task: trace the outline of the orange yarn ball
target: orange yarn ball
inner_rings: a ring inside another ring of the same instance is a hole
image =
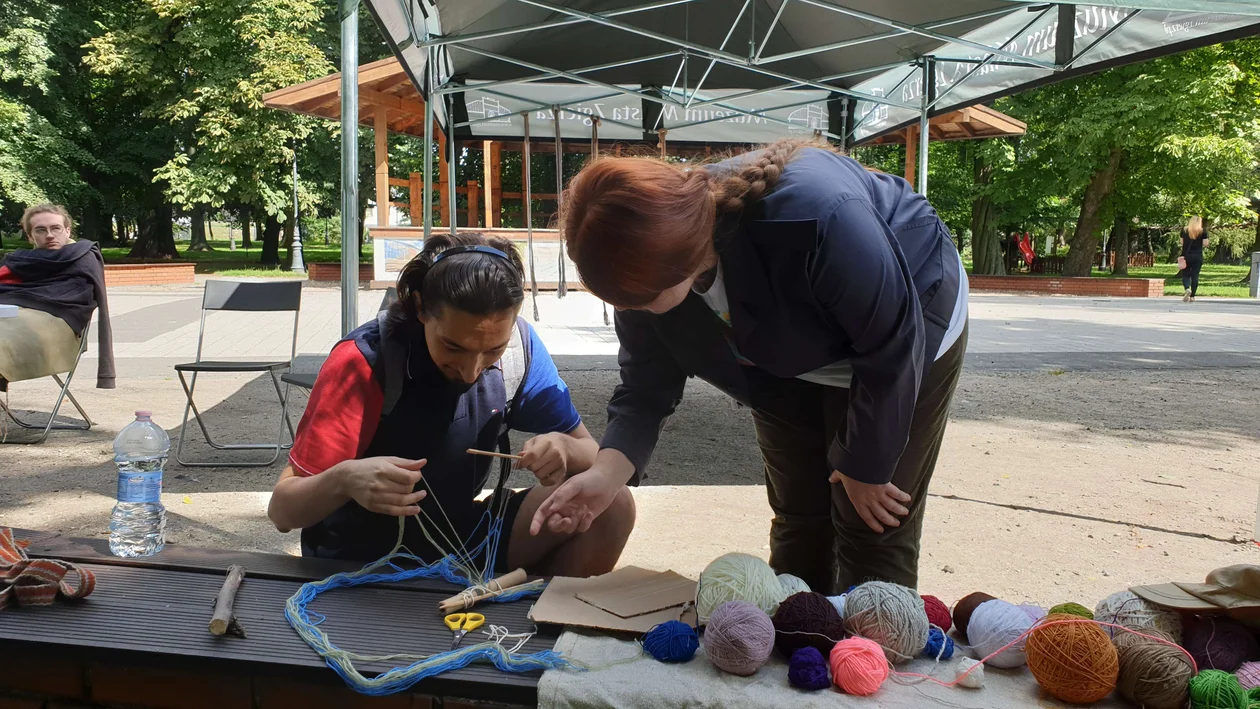
[[[846,693],[859,696],[867,696],[875,693],[889,676],[889,665],[882,647],[870,639],[858,637],[852,637],[839,642],[832,648],[829,659],[833,682],[839,688]]]
[[[1119,671],[1118,653],[1107,634],[1092,621],[1068,614],[1054,614],[1039,622],[1027,637],[1025,647],[1028,667],[1042,688],[1055,697],[1068,703],[1089,704],[1108,696],[1116,687]]]

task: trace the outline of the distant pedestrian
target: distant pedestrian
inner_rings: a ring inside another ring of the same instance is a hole
[[[1203,252],[1209,241],[1208,231],[1201,216],[1192,216],[1181,232],[1181,254],[1178,259],[1184,291],[1183,302],[1193,302],[1197,294],[1200,273],[1203,263]]]

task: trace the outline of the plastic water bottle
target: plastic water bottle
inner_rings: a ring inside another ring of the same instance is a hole
[[[120,431],[113,444],[118,475],[117,484],[117,503],[112,512],[109,542],[111,553],[123,557],[149,556],[161,550],[164,545],[165,511],[161,501],[162,477],[170,446],[168,434],[153,422],[149,411],[135,411],[136,420]]]

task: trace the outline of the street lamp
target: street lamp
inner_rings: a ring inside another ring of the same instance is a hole
[[[306,269],[303,260],[298,207],[298,183],[297,152],[296,143],[294,147],[293,170],[293,217],[294,221],[293,230],[293,241],[291,247],[292,261],[290,271],[300,273],[304,273]]]

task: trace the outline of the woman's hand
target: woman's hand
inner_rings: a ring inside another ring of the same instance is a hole
[[[550,532],[562,534],[583,533],[589,529],[593,521],[609,507],[621,489],[634,474],[634,465],[619,451],[612,449],[603,449],[598,452],[595,462],[590,468],[567,479],[540,505],[531,522],[530,535],[535,536],[542,532],[544,525]]]
[[[910,503],[913,498],[891,483],[881,484],[873,484],[861,482],[844,475],[838,471],[833,471],[829,479],[831,483],[842,483],[847,495],[860,516],[875,533],[883,533],[886,525],[890,527],[900,527],[900,521],[896,518],[906,516],[910,511],[903,505]]]
[[[423,478],[421,471],[427,460],[412,460],[388,456],[370,458],[344,461],[336,466],[341,493],[370,511],[393,516],[411,516],[419,513],[418,503],[428,494],[425,490],[414,491],[414,487]]]
[[[533,472],[541,485],[548,487],[558,485],[563,482],[569,469],[572,437],[563,433],[549,433],[536,436],[526,441],[521,452],[521,460],[517,461],[515,467]]]

